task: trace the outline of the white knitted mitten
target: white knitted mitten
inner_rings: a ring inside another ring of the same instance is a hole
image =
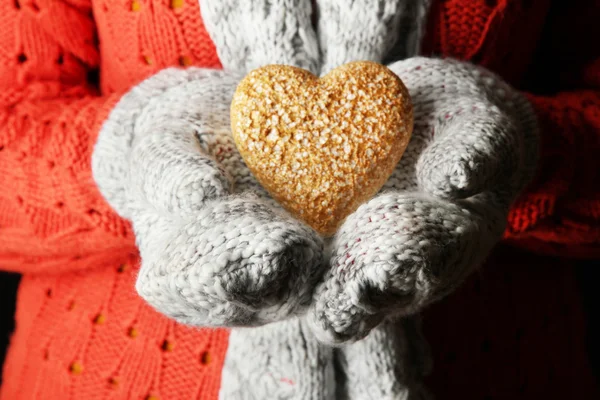
[[[220,400],[254,400],[275,399],[298,400],[334,400],[333,351],[319,343],[301,318],[293,318],[258,327],[232,329],[222,373]],[[226,70],[245,72],[259,66],[275,63],[292,65],[318,72],[319,51],[315,33],[311,25],[310,13],[311,9],[310,0],[199,0],[205,25],[215,44],[221,61]],[[280,275],[281,283],[290,289],[295,285],[315,284],[312,274],[302,281],[293,278],[294,268],[299,268],[298,273],[303,270],[319,270],[307,265],[302,265],[303,260],[290,259],[289,276]],[[263,243],[265,251],[271,251],[271,243]],[[230,97],[223,105],[229,107]],[[231,229],[230,225],[222,229]],[[304,302],[304,291],[301,297]]]
[[[345,221],[334,239],[331,263],[324,282],[317,290],[316,298],[310,312],[311,326],[322,342],[335,343],[362,338],[386,317],[397,317],[410,314],[450,292],[482,261],[503,233],[509,205],[533,174],[537,157],[537,126],[532,108],[526,99],[496,76],[481,68],[463,62],[415,57],[394,63],[389,67],[406,82],[414,104],[415,125],[411,141],[396,170],[379,195],[363,205]]]
[[[333,362],[333,349],[318,342],[302,318],[294,318],[258,327],[232,329],[229,339],[229,346],[223,369],[219,400],[225,400],[331,400],[335,399],[335,384]]]
[[[186,324],[199,325],[256,325],[293,315],[308,305],[315,280],[319,275],[323,257],[321,240],[311,229],[291,218],[269,198],[250,173],[237,151],[229,130],[229,105],[239,77],[222,71],[166,69],[136,86],[120,100],[105,123],[99,135],[92,160],[94,177],[102,193],[120,215],[132,221],[142,262],[136,288],[140,295],[159,311]]]
[[[184,71],[172,69],[163,71],[132,89],[114,109],[100,134],[93,157],[94,177],[107,200],[122,216],[132,220],[142,260],[142,265],[136,287],[141,296],[161,312],[184,323],[196,325],[259,325],[295,314],[308,305],[315,280],[319,276],[323,254],[321,239],[309,228],[293,219],[269,198],[251,174],[238,153],[230,133],[229,106],[238,81],[250,69],[263,64],[280,62],[316,70],[318,62],[318,47],[310,19],[310,0],[250,0],[242,2],[230,0],[202,0],[201,5],[204,20],[215,43],[226,72],[191,69]]]
[[[319,0],[319,23],[318,38],[323,55],[322,74],[346,62],[357,60],[370,60],[380,62],[403,59],[416,54],[420,44],[430,0],[350,0],[343,2],[335,0]],[[402,320],[397,323],[387,321],[377,327],[361,341],[343,345],[334,351],[336,362],[336,400],[420,400],[430,398],[422,385],[422,379],[429,369],[429,357],[426,344],[420,333],[416,316]]]
[[[386,321],[371,331],[369,335],[362,340],[336,348],[334,352],[336,360],[336,400],[424,400],[433,398],[423,386],[422,381],[424,376],[430,372],[431,367],[429,349],[421,334],[419,317],[408,317],[395,322]]]
[[[184,71],[169,69],[140,84],[122,99],[103,128],[93,158],[94,176],[104,196],[121,215],[132,220],[143,261],[136,289],[158,310],[185,323],[197,325],[259,325],[300,313],[310,301],[311,291],[321,272],[323,249],[320,238],[275,205],[254,180],[235,149],[229,131],[229,104],[239,76],[224,72],[191,69]],[[536,156],[535,126],[529,104],[496,77],[470,65],[449,61],[414,58],[390,66],[405,82],[415,102],[415,132],[404,157],[382,193],[350,215],[334,239],[330,270],[318,291],[308,316],[311,329],[324,342],[335,343],[363,337],[386,318],[409,314],[451,290],[478,264],[501,234],[509,202],[531,175]],[[323,72],[356,58],[381,62],[415,55],[422,31],[429,0],[350,0],[342,5],[336,0],[319,0],[319,35],[310,26],[310,0],[200,0],[203,18],[226,70],[243,72],[263,64],[283,63]],[[233,330],[223,372],[222,399],[326,399],[332,397],[332,352],[316,342],[302,320],[293,318],[257,328]],[[419,335],[411,335],[404,320],[400,336],[386,324],[378,326],[365,340],[337,350],[339,379],[336,396],[352,400],[421,398],[419,363],[412,362],[412,349],[422,347]],[[323,52],[324,62],[319,63],[319,45]]]

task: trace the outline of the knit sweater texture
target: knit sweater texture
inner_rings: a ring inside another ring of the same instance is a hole
[[[21,0],[0,2],[0,238],[0,268],[24,273],[19,293],[16,330],[4,371],[1,399],[167,399],[216,399],[228,336],[227,330],[193,329],[164,318],[141,301],[133,289],[139,261],[131,228],[101,197],[91,177],[90,158],[100,126],[123,93],[147,77],[168,66],[221,68],[217,53],[205,29],[197,0],[102,1],[98,0]],[[587,257],[600,254],[600,186],[596,155],[600,150],[600,62],[589,42],[600,11],[594,1],[566,2],[503,0],[492,1],[434,0],[423,46],[426,54],[450,56],[484,65],[526,93],[536,108],[542,131],[542,155],[537,178],[512,207],[505,236],[508,242],[542,253]],[[577,341],[576,327],[582,325],[571,275],[558,267],[522,271],[527,265],[553,262],[517,254],[518,262],[504,256],[502,273],[489,266],[491,277],[512,276],[477,289],[478,276],[449,301],[432,309],[429,324],[437,363],[464,372],[457,364],[467,351],[499,352],[486,362],[504,363],[510,358],[484,337],[475,349],[462,337],[452,343],[452,327],[447,338],[440,337],[439,327],[460,326],[463,331],[477,325],[468,310],[485,317],[490,310],[501,311],[503,302],[519,317],[498,315],[501,321],[532,325],[534,320],[554,329],[553,336]],[[496,395],[505,398],[530,398],[556,377],[547,373],[531,388],[523,376],[490,377],[480,380],[466,398]],[[525,283],[513,283],[532,274],[564,296],[564,302],[522,307],[513,303],[531,296]],[[456,379],[447,378],[448,370],[438,368],[440,376],[433,376],[433,390],[463,396]],[[510,349],[523,347],[527,331],[511,336],[492,327],[481,328]],[[564,395],[585,394],[592,385],[585,375],[579,385],[564,383]],[[570,316],[568,326],[543,321],[554,315],[552,304]],[[585,363],[580,345],[562,353],[577,365]],[[449,322],[447,309],[464,305],[458,324]],[[539,353],[515,351],[514,364]],[[494,302],[487,308],[472,305],[482,301]],[[559,361],[560,342],[554,354]],[[438,346],[445,341],[457,346]],[[507,301],[505,292],[515,295]]]

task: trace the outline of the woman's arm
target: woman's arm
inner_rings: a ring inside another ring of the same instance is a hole
[[[90,78],[99,65],[99,56],[95,41],[95,28],[89,4],[75,6],[62,1],[40,2],[38,7],[6,1],[0,4],[0,24],[3,28],[0,37],[0,108],[0,227],[0,268],[22,272],[58,272],[92,265],[96,258],[112,253],[117,260],[124,254],[135,251],[133,236],[128,223],[119,218],[101,197],[91,176],[90,159],[98,130],[120,95],[101,96]]]
[[[536,109],[542,132],[542,155],[536,179],[514,204],[509,214],[509,224],[504,237],[519,246],[547,254],[588,258],[600,256],[600,158],[600,92],[595,90],[581,90],[560,93],[553,96],[529,96]],[[600,75],[600,68],[596,67],[596,74]]]
[[[511,243],[547,254],[580,257],[596,257],[600,254],[600,56],[593,39],[600,36],[600,27],[597,22],[600,15],[600,7],[596,1],[583,0],[574,2],[557,2],[551,10],[537,57],[528,74],[526,81],[528,96],[535,108],[539,120],[541,132],[541,158],[536,179],[514,204],[509,215],[509,224],[505,236]]]

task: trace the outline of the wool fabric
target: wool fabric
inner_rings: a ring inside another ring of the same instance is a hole
[[[139,262],[131,227],[102,198],[91,177],[91,152],[101,125],[122,94],[145,78],[168,66],[220,67],[221,63],[205,30],[197,1],[35,1],[1,2],[0,7],[0,251],[0,267],[25,274],[20,287],[16,329],[4,371],[3,399],[55,398],[59,399],[132,398],[148,399],[213,398],[217,396],[228,334],[225,330],[197,330],[172,322],[146,306],[132,290]],[[424,43],[425,53],[451,56],[481,64],[523,90],[528,89],[542,128],[542,155],[536,179],[511,208],[505,237],[522,246],[550,254],[596,255],[600,236],[597,163],[599,118],[599,63],[588,41],[598,12],[595,2],[553,4],[549,2],[434,0]],[[494,392],[527,399],[527,386],[506,384]],[[552,280],[553,268],[540,272],[550,274],[544,284],[563,282],[566,299],[575,299],[568,279]],[[465,397],[459,386],[438,377],[438,387]],[[578,338],[568,328],[550,325],[566,337]],[[470,346],[458,339],[452,342],[465,351]],[[563,306],[577,307],[577,300],[564,300]],[[464,290],[471,298],[477,298],[477,291]],[[460,329],[468,332],[469,315]],[[536,48],[540,57],[529,65]],[[494,353],[497,360],[506,360],[507,355]],[[483,393],[487,386],[466,394]],[[462,369],[444,358],[446,364]],[[536,309],[525,308],[535,316]],[[512,319],[499,313],[498,318]]]

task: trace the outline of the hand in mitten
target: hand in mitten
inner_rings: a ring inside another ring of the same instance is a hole
[[[509,205],[533,174],[537,152],[537,133],[533,112],[527,100],[493,74],[481,68],[462,62],[418,57],[397,62],[389,66],[405,83],[411,95],[414,107],[414,130],[410,143],[397,168],[379,195],[366,203],[346,219],[333,240],[331,266],[317,292],[309,317],[312,327],[321,341],[333,343],[362,338],[385,318],[410,314],[450,292],[480,263],[502,235]]]
[[[237,152],[229,131],[229,104],[239,77],[220,71],[167,69],[141,83],[122,98],[109,117],[100,133],[93,157],[94,177],[102,193],[120,215],[132,221],[142,261],[136,287],[140,295],[159,311],[186,324],[199,325],[252,325],[280,319],[306,306],[322,260],[322,244],[320,238],[309,228],[297,222],[271,201],[252,176]]]
[[[94,177],[102,193],[120,215],[132,221],[142,261],[136,287],[140,295],[159,311],[184,323],[196,325],[252,325],[280,319],[307,306],[322,260],[322,244],[320,238],[310,229],[291,218],[267,196],[250,173],[235,148],[229,129],[229,105],[239,77],[220,71],[167,69],[146,80],[126,94],[112,112],[100,133],[93,157]]]
[[[320,274],[323,254],[322,240],[311,229],[292,218],[274,203],[253,177],[238,153],[230,133],[229,104],[242,73],[261,57],[275,63],[286,54],[285,61],[304,67],[316,66],[315,36],[308,36],[290,43],[278,42],[266,49],[254,48],[248,40],[274,43],[275,32],[263,23],[266,8],[254,3],[251,12],[241,6],[237,8],[225,1],[203,1],[203,14],[208,25],[217,26],[211,33],[217,38],[222,33],[227,45],[232,49],[247,48],[233,60],[222,57],[226,70],[238,73],[191,68],[187,70],[171,69],[164,70],[135,87],[120,100],[101,130],[93,156],[94,177],[103,195],[120,215],[132,221],[142,261],[136,287],[139,294],[160,312],[189,325],[258,325],[297,314],[309,304],[315,281]],[[288,35],[311,22],[301,13],[287,15]],[[254,25],[252,32],[244,35],[226,23]],[[210,15],[224,17],[210,23]]]

